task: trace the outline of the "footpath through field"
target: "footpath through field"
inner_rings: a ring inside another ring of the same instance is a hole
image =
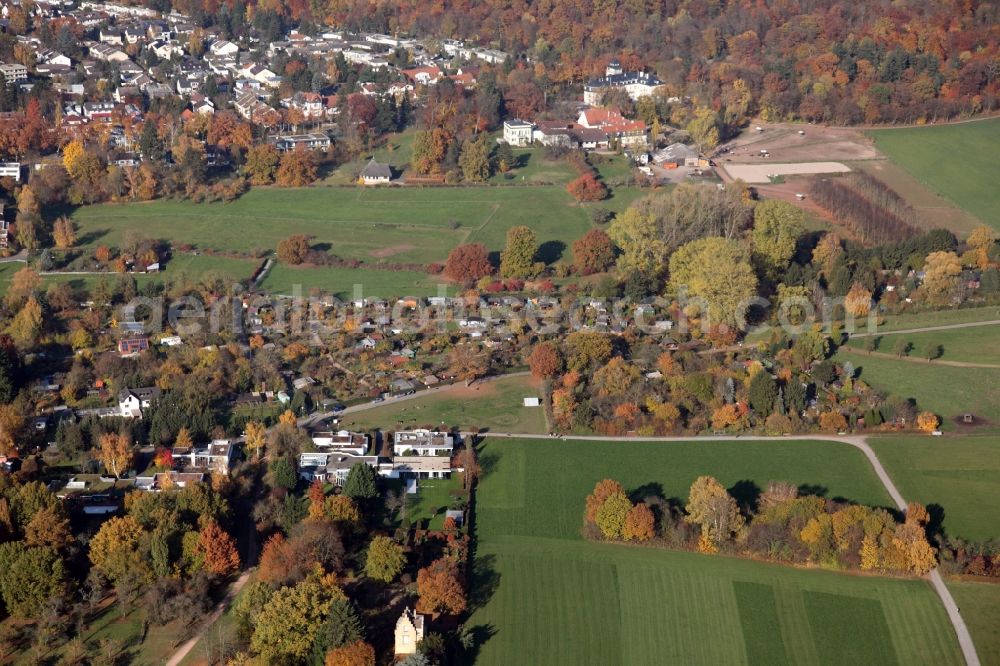
[[[968,629],[950,592],[947,588],[937,567],[926,576],[941,600],[955,632],[967,666],[980,666],[980,661]],[[875,453],[863,436],[832,436],[815,435],[811,436],[796,436],[795,440],[829,441],[847,444],[860,450],[869,461],[888,494],[901,512],[905,512],[907,504]],[[790,437],[774,436],[715,436],[693,437],[621,437],[572,435],[558,437],[565,440],[604,441],[608,442],[639,441],[683,442],[688,441],[789,441]],[[480,433],[461,433],[465,436],[475,435],[481,437],[539,439],[538,435],[515,433],[491,432]],[[963,325],[954,325],[940,328],[955,328]]]

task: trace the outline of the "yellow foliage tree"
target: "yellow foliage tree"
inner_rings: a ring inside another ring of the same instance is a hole
[[[940,420],[934,413],[927,411],[923,411],[918,414],[917,419],[917,427],[924,432],[932,432],[937,430],[940,424]]]

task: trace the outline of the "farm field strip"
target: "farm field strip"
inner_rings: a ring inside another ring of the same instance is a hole
[[[696,475],[712,474],[737,491],[778,478],[809,485],[819,492],[872,504],[889,505],[888,497],[859,450],[826,442],[600,442],[495,438],[483,443],[480,460],[485,472],[477,494],[476,528],[479,539],[473,577],[475,610],[467,625],[493,634],[480,647],[476,664],[507,664],[528,653],[547,664],[609,663],[890,664],[923,663],[961,664],[963,660],[942,605],[925,581],[865,577],[687,552],[588,542],[579,537],[583,499],[600,478],[616,478],[638,497],[650,492],[680,498]]]
[[[941,195],[974,215],[983,222],[1000,230],[1000,192],[995,185],[1000,179],[1000,162],[996,158],[1000,143],[1000,119],[995,118],[976,122],[912,128],[897,128],[868,131],[869,136],[873,137],[879,150],[886,154],[895,164],[904,169],[933,192]]]

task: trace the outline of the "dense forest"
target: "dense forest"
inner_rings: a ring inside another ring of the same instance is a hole
[[[940,0],[869,1],[629,0],[625,1],[509,0],[460,1],[280,0],[222,3],[217,0],[174,0],[173,7],[205,23],[238,33],[249,23],[275,33],[296,23],[306,30],[325,24],[352,31],[377,31],[443,39],[455,38],[508,51],[555,93],[601,71],[612,57],[619,57],[627,68],[650,68],[666,83],[670,94],[687,96],[726,115],[744,117],[756,111],[769,120],[796,118],[835,123],[915,122],[995,109],[1000,85],[1000,4],[973,0]],[[167,0],[147,2],[163,10],[172,4]]]

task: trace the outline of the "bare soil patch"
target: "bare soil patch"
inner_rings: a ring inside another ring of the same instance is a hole
[[[369,254],[374,257],[379,258],[387,258],[401,253],[410,251],[414,249],[414,246],[409,244],[400,244],[398,245],[390,246],[370,251]]]
[[[784,161],[798,162],[884,159],[871,140],[861,131],[851,128],[782,123],[774,124],[753,124],[738,137],[721,148],[716,158],[717,163],[724,164],[728,162],[739,164]],[[771,157],[762,159],[760,150],[767,150]],[[756,126],[763,128],[762,133],[755,130]]]

